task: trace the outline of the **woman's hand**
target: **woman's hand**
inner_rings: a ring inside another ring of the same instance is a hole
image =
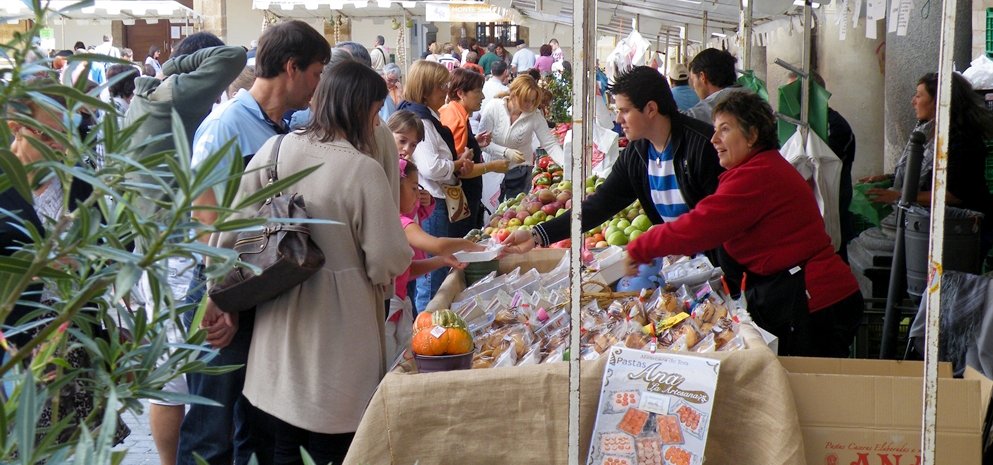
[[[474,165],[472,161],[464,158],[460,158],[454,161],[456,174],[460,177],[470,174],[473,169]]]
[[[200,325],[202,329],[206,330],[207,334],[206,342],[216,349],[222,349],[230,344],[238,329],[239,317],[239,313],[229,313],[222,311],[208,296],[208,301],[205,313]]]
[[[511,233],[501,244],[505,246],[504,251],[509,254],[519,253],[525,253],[536,247],[536,244],[530,232],[522,229],[518,229]]]
[[[480,148],[484,148],[488,146],[492,140],[492,135],[490,131],[485,131],[476,135],[476,140]]]
[[[509,170],[510,162],[507,160],[494,160],[496,161],[487,162],[487,171],[491,172],[500,173],[505,173]]]
[[[889,189],[874,188],[867,191],[867,196],[870,201],[874,203],[889,204],[896,204],[900,199],[901,193],[897,191]]]
[[[639,273],[639,266],[640,264],[635,261],[629,256],[625,254],[625,267],[627,276],[637,276]]]
[[[452,255],[439,256],[439,257],[444,265],[450,267],[454,269],[459,269],[461,270],[466,268],[467,264],[460,261]]]
[[[433,199],[430,193],[426,190],[422,188],[418,187],[418,196],[419,204],[424,207],[430,206]]]
[[[506,159],[513,163],[518,164],[522,164],[525,162],[525,158],[522,152],[514,149],[507,149],[504,154]]]

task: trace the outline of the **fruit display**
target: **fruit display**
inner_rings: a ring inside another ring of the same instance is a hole
[[[501,242],[514,231],[520,228],[529,229],[533,226],[565,213],[572,205],[571,181],[564,180],[540,189],[530,194],[521,193],[513,199],[508,199],[499,205],[487,225],[482,231],[482,235],[494,238],[497,242]]]
[[[588,248],[602,248],[611,245],[624,246],[646,231],[653,225],[637,199],[635,202],[618,212],[614,217],[589,231],[584,240],[584,245]]]
[[[472,337],[464,320],[452,311],[447,309],[430,312],[424,311],[418,315],[413,325],[412,349],[415,354],[430,356],[467,354],[475,349]]]
[[[564,170],[561,166],[554,162],[552,158],[546,155],[539,158],[535,164],[532,173],[532,192],[537,191],[541,189],[561,182],[564,178]]]

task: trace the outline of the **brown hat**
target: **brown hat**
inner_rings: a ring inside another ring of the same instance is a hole
[[[678,63],[671,68],[667,76],[671,79],[679,81],[683,80],[687,80],[689,77],[689,71],[686,65],[681,63]]]

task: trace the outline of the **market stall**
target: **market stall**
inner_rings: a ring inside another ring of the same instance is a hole
[[[420,463],[424,464],[475,463],[567,463],[568,399],[562,394],[568,387],[568,364],[551,360],[535,365],[414,375],[415,365],[404,362],[384,379],[370,404],[345,463]],[[748,349],[699,355],[720,362],[719,380],[715,387],[706,454],[708,463],[804,464],[803,444],[787,374],[756,330],[743,326],[741,335]],[[595,420],[604,401],[613,402],[613,398],[601,398],[601,379],[610,356],[592,358],[582,366],[580,454],[584,463],[592,441],[607,441],[604,433],[593,434]],[[503,274],[534,269],[548,274],[563,260],[565,250],[547,249],[501,259],[498,271]],[[451,273],[428,309],[439,310],[449,307],[465,290],[465,273],[458,271]],[[762,431],[758,434],[743,436],[746,431]],[[631,452],[635,452],[634,440],[630,440]]]

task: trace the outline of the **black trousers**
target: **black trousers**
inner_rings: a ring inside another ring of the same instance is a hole
[[[251,438],[260,465],[303,465],[301,448],[305,449],[316,464],[342,464],[355,433],[327,434],[308,431],[285,422],[251,405]]]

